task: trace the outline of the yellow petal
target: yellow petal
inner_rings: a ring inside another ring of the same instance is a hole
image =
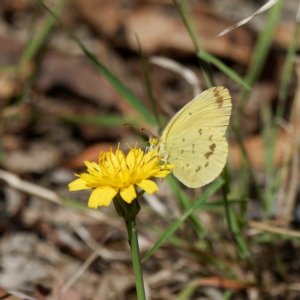
[[[88,169],[92,168],[92,163],[88,161],[84,161],[84,163]]]
[[[132,169],[134,165],[135,161],[135,156],[134,149],[132,149],[128,154],[126,158],[126,163],[129,169]]]
[[[92,162],[92,165],[95,170],[100,171],[100,167],[99,164],[95,163],[97,162]]]
[[[131,203],[133,199],[135,199],[137,195],[136,196],[136,192],[135,189],[133,185],[128,186],[130,187],[123,188],[121,189],[120,194],[123,199],[128,203]]]
[[[160,178],[164,178],[169,174],[172,172],[168,170],[163,170],[161,171],[160,171],[157,173],[153,175],[153,177]]]
[[[116,150],[116,154],[115,154],[117,159],[118,159],[119,162],[123,161],[125,158],[125,156],[122,150],[118,149]]]
[[[78,179],[77,179],[72,182],[68,185],[69,191],[73,191],[87,189],[88,189],[92,188],[87,186],[87,182],[84,179],[80,178]]]
[[[115,154],[111,151],[107,157],[107,159],[110,164],[113,168],[114,169],[119,169],[119,162]]]
[[[152,150],[147,153],[146,154],[143,159],[145,159],[143,160],[147,163],[149,160],[158,155],[157,151],[156,150]],[[158,158],[157,160],[159,160]]]
[[[97,206],[109,206],[110,203],[116,194],[117,194],[118,191],[119,190],[114,188],[106,186],[107,187],[102,187],[96,188],[91,194],[88,203],[88,207],[96,209],[99,207]]]
[[[158,191],[158,187],[156,183],[150,180],[143,180],[139,183],[137,183],[138,186],[149,194],[153,194],[153,193]]]

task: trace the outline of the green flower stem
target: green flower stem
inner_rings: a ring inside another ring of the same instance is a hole
[[[143,278],[141,263],[139,248],[138,241],[136,225],[136,221],[135,217],[130,219],[123,219],[125,220],[128,233],[129,241],[131,249],[132,258],[134,273],[135,277],[138,300],[144,300],[146,299],[145,294]]]
[[[136,225],[136,216],[140,210],[139,197],[144,193],[142,192],[138,194],[137,198],[130,203],[125,202],[122,198],[119,193],[116,196],[113,200],[114,205],[119,216],[121,216],[124,220],[126,225],[131,252],[133,265],[134,273],[136,284],[136,288],[138,300],[146,300],[145,294],[142,271],[140,255],[138,241]]]

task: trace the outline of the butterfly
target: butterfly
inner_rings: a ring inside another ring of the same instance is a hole
[[[204,91],[192,100],[186,105],[173,117],[159,137],[151,137],[149,141],[151,149],[157,150],[158,154],[162,157],[162,161],[177,165],[176,168],[172,170],[175,177],[188,187],[195,188],[203,186],[215,179],[221,172],[226,162],[228,151],[228,144],[225,135],[226,130],[228,126],[232,108],[231,97],[227,88],[219,86]]]

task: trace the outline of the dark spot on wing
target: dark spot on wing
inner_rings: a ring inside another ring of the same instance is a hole
[[[218,96],[216,103],[217,101],[218,107],[219,108],[221,108],[223,105],[224,98],[220,96],[219,98]]]
[[[184,150],[181,150],[181,154],[183,154]]]
[[[213,153],[216,147],[216,144],[214,143],[212,144],[211,144],[209,148],[210,148],[211,151],[204,154],[204,156],[208,159]]]
[[[183,137],[182,142],[185,142],[185,138],[184,139]]]
[[[199,172],[201,170],[201,166],[198,165],[197,169],[194,171]]]
[[[210,135],[209,139],[211,142],[212,136],[212,135]]]
[[[212,154],[212,152],[207,152],[207,153],[203,155],[208,159]]]
[[[193,115],[191,114],[193,113],[189,112],[190,115]]]
[[[208,161],[205,165],[205,169],[209,164],[209,163]]]
[[[216,98],[216,102],[218,106],[218,108],[221,108],[223,105],[224,98],[220,95],[219,90],[216,88],[213,89],[214,93],[214,97]]]
[[[198,131],[201,136],[202,134],[202,129],[199,129]]]

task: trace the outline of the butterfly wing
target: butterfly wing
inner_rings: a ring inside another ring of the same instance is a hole
[[[202,186],[210,182],[218,176],[225,165],[228,152],[228,145],[224,136],[228,125],[231,112],[231,99],[228,89],[220,86],[206,90],[190,102],[179,111],[168,124],[160,138],[159,147],[158,151],[163,156],[165,160],[172,164],[176,164],[177,168],[173,170],[174,175],[183,183],[187,186],[193,188]]]

